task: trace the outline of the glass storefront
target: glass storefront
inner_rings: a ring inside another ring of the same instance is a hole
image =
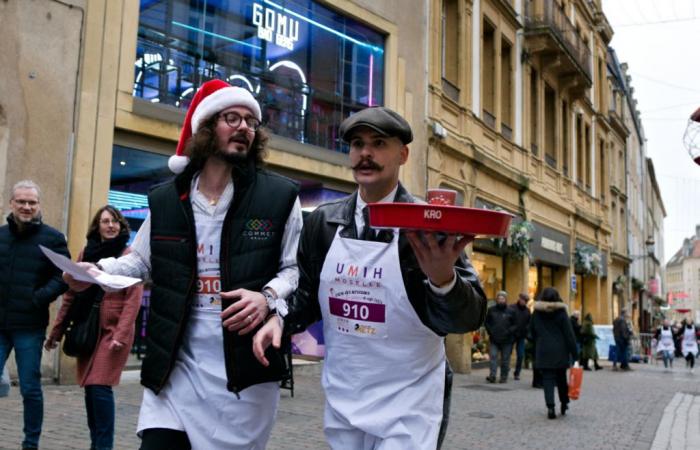
[[[555,278],[554,278],[557,268],[553,266],[538,263],[535,265],[530,267],[528,273],[528,293],[531,300],[536,300],[542,290],[547,287],[555,287]]]
[[[486,296],[489,301],[495,301],[496,293],[504,288],[504,277],[503,258],[502,256],[483,253],[474,251],[471,256],[471,261],[478,275]]]
[[[198,87],[204,82],[217,78],[250,90],[261,104],[267,128],[275,134],[336,151],[346,151],[337,134],[337,124],[352,113],[369,106],[382,105],[384,101],[384,35],[311,0],[228,0],[141,0],[133,95],[153,103],[160,103],[186,109]]]
[[[487,298],[489,307],[495,304],[495,300],[497,292],[505,288],[505,279],[504,260],[503,256],[475,251],[470,256],[471,262],[478,275]],[[488,359],[488,336],[483,326],[472,334],[472,361],[476,362],[480,361],[484,361]]]

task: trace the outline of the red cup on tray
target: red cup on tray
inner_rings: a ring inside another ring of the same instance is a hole
[[[433,189],[428,189],[426,195],[426,200],[428,204],[435,205],[449,205],[454,206],[456,202],[457,195],[457,191],[449,189],[437,188]]]

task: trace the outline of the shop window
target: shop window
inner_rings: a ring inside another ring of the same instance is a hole
[[[495,300],[496,293],[504,288],[504,282],[503,257],[474,251],[471,256],[471,261],[478,275],[486,296],[488,300]]]
[[[149,190],[153,185],[171,178],[173,174],[167,167],[168,156],[152,152],[145,151],[119,145],[113,145],[110,184],[110,189],[108,195],[108,203],[120,210],[129,223],[133,237],[140,227],[149,210],[147,196]]]
[[[443,89],[446,94],[455,101],[459,101],[459,35],[460,18],[459,9],[459,0],[444,0],[442,6],[442,18],[441,22],[442,30],[442,45],[441,60],[443,84]]]
[[[199,85],[211,79],[221,79],[251,91],[261,104],[266,125],[271,132],[284,137],[334,150],[346,151],[336,132],[337,124],[354,112],[384,102],[384,35],[311,0],[288,0],[281,4],[264,1],[141,0],[133,95],[153,103],[162,103],[186,109]]]

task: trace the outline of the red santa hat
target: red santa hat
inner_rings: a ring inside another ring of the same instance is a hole
[[[202,84],[192,99],[183,124],[175,155],[171,156],[168,161],[168,166],[173,173],[180,174],[185,168],[191,159],[185,153],[185,148],[192,135],[195,134],[204,121],[223,110],[235,106],[242,106],[248,108],[258,120],[262,120],[260,105],[249,91],[243,88],[230,85],[222,80],[215,79]]]

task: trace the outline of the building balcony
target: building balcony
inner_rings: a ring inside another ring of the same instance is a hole
[[[587,88],[592,86],[592,63],[590,51],[576,29],[560,6],[553,0],[532,0],[525,3],[525,34],[527,51],[533,56],[540,55],[543,59],[543,66],[549,71],[556,73],[560,78],[565,80],[569,88]]]

